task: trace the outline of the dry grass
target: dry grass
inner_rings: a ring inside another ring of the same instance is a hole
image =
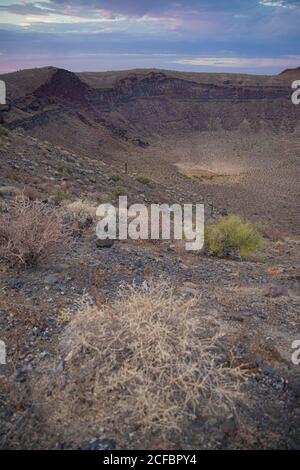
[[[26,198],[32,201],[40,199],[41,195],[36,189],[27,185],[25,185],[23,190],[22,192],[25,198]]]
[[[10,265],[20,265],[24,267],[34,266],[41,258],[49,258],[69,246],[70,240],[69,232],[60,214],[53,208],[39,201],[31,201],[23,196],[7,205],[6,212],[0,213],[0,260],[6,261]]]
[[[95,217],[96,215],[97,205],[95,202],[82,199],[79,199],[75,201],[74,202],[65,204],[63,207],[65,211],[70,213],[74,216],[78,217],[79,216],[90,216]]]
[[[231,358],[222,361],[221,356],[225,354],[220,347],[218,331],[199,309],[199,299],[185,299],[175,294],[175,290],[169,283],[160,279],[156,282],[150,281],[140,287],[127,285],[120,288],[114,301],[99,307],[85,301],[67,326],[61,342],[65,366],[62,376],[46,377],[46,387],[50,392],[55,403],[56,415],[60,421],[86,420],[84,426],[89,425],[86,421],[107,426],[114,432],[135,430],[146,436],[152,435],[166,437],[172,432],[180,431],[189,421],[202,414],[218,413],[235,410],[236,400],[241,397],[242,370],[233,364]]]

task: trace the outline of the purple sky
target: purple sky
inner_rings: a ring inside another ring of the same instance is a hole
[[[160,0],[40,0],[0,0],[0,72],[49,65],[62,67],[76,71],[90,70],[96,71],[154,67],[179,70],[260,73],[276,73],[285,68],[300,66],[300,0],[188,0],[182,1]]]

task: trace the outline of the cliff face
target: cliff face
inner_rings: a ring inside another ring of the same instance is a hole
[[[283,130],[290,132],[294,130],[299,120],[299,112],[290,99],[291,91],[289,81],[281,78],[255,77],[239,75],[194,74],[190,77],[185,74],[154,71],[130,72],[111,80],[110,86],[98,86],[89,84],[82,76],[65,70],[50,68],[45,73],[45,69],[21,72],[6,75],[8,95],[12,108],[7,117],[7,123],[12,127],[19,126],[34,129],[39,126],[46,128],[50,121],[72,116],[73,121],[67,125],[86,126],[98,129],[100,138],[103,132],[109,132],[113,138],[135,142],[143,141],[154,135],[169,135],[176,132],[216,130],[235,130],[245,123],[254,131],[262,127],[266,127],[274,131]],[[24,93],[19,91],[16,98],[14,93],[20,83],[24,88]],[[30,77],[31,83],[24,86],[25,77]],[[39,85],[34,87],[34,78]],[[101,80],[101,74],[97,74],[97,79]]]
[[[47,81],[34,92],[34,96],[41,99],[46,98],[50,98],[54,97],[74,103],[84,103],[88,87],[78,78],[76,74],[62,69],[57,69]]]
[[[223,80],[223,83],[210,83],[183,79],[168,76],[164,73],[158,72],[151,72],[140,78],[137,74],[131,74],[119,80],[109,89],[91,89],[88,98],[88,103],[92,106],[96,113],[101,112],[105,114],[107,120],[121,127],[126,121],[128,129],[134,129],[145,137],[154,134],[169,134],[173,132],[216,130],[222,129],[229,130],[237,129],[245,120],[254,131],[265,125],[275,131],[283,128],[287,131],[292,131],[297,124],[298,118],[297,111],[290,101],[290,88],[287,83],[258,84],[254,83],[243,84],[243,80]]]
[[[136,75],[132,74],[117,81],[112,88],[103,90],[92,90],[89,98],[94,104],[105,105],[110,108],[123,104],[133,99],[146,98],[166,98],[176,100],[194,100],[202,102],[227,101],[232,102],[243,101],[284,99],[288,98],[289,89],[280,85],[266,86],[265,87],[252,85],[245,86],[233,84],[225,80],[223,85],[211,83],[199,83],[187,80],[170,77],[163,73],[159,73],[151,72],[141,79]]]

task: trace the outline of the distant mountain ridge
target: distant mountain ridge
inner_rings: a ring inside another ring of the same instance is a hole
[[[286,69],[279,74],[279,76],[289,77],[298,78],[300,79],[300,66],[296,68],[292,68]]]
[[[145,69],[114,72],[92,72],[76,73],[53,67],[40,68],[20,71],[0,76],[6,82],[8,99],[12,109],[5,116],[6,125],[11,128],[20,127],[30,130],[32,134],[74,149],[74,151],[111,153],[129,146],[145,146],[154,138],[174,135],[178,133],[214,131],[222,129],[227,131],[236,130],[244,123],[255,132],[261,128],[291,132],[296,128],[299,118],[298,110],[290,102],[290,83],[286,74],[275,76],[262,76],[235,74],[215,74],[182,72],[152,69]]]

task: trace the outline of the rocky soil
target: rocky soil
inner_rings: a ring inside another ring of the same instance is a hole
[[[44,368],[44,362],[57,356],[56,346],[64,326],[63,310],[67,307],[73,309],[85,291],[98,302],[112,299],[120,282],[141,284],[144,280],[161,275],[174,281],[180,296],[201,295],[201,309],[222,324],[227,348],[237,348],[240,362],[248,366],[249,373],[244,389],[248,400],[239,407],[238,417],[229,416],[225,419],[198,420],[186,429],[180,440],[172,444],[185,448],[299,448],[300,403],[299,366],[293,365],[291,359],[293,341],[299,338],[299,264],[294,261],[299,258],[300,244],[296,241],[271,243],[264,255],[246,262],[213,259],[199,254],[186,254],[180,246],[159,243],[154,246],[147,243],[117,242],[110,248],[97,248],[91,232],[87,231],[78,240],[73,252],[60,262],[25,272],[16,272],[2,268],[1,276],[1,338],[5,338],[8,348],[8,366],[2,366],[1,419],[1,447],[6,448],[81,448],[94,439],[110,439],[117,448],[130,448],[160,446],[156,441],[140,443],[139,436],[128,436],[119,429],[115,435],[107,434],[101,423],[92,422],[87,429],[78,429],[77,417],[73,423],[61,421],[61,429],[52,429],[50,418],[45,411],[46,403],[35,402],[37,378]]]
[[[247,261],[216,259],[203,254],[187,253],[180,242],[116,242],[110,249],[97,246],[94,227],[80,218],[76,242],[64,259],[55,260],[32,270],[18,271],[1,266],[0,324],[1,338],[5,339],[8,350],[8,365],[1,367],[1,448],[70,448],[103,447],[130,448],[160,446],[155,440],[140,443],[139,436],[122,434],[122,425],[113,436],[99,423],[93,422],[85,429],[79,429],[74,416],[74,423],[61,421],[61,428],[53,427],[47,409],[47,396],[44,403],[36,400],[38,377],[49,360],[57,360],[57,344],[65,324],[63,309],[76,310],[76,305],[84,293],[88,293],[97,303],[113,299],[117,288],[123,282],[140,284],[149,278],[161,275],[172,280],[181,296],[201,295],[201,309],[222,324],[227,348],[237,348],[239,361],[247,366],[250,372],[244,387],[247,399],[239,408],[238,416],[229,416],[225,419],[196,420],[172,446],[187,448],[299,448],[300,402],[299,367],[291,362],[292,342],[300,336],[299,322],[300,306],[299,276],[300,242],[294,237],[285,237],[281,240],[270,240],[264,252]],[[38,197],[52,204],[64,205],[79,197],[90,197],[94,202],[113,192],[116,184],[112,179],[111,168],[93,161],[81,161],[79,157],[60,148],[16,132],[5,138],[1,153],[1,204],[25,189],[31,198]],[[139,183],[134,176],[122,175],[123,182],[131,199],[144,201],[171,197],[168,189],[151,182],[150,186]],[[65,174],[53,164],[59,159],[60,163],[73,163],[70,174]],[[69,191],[69,195],[57,200],[57,191]]]

